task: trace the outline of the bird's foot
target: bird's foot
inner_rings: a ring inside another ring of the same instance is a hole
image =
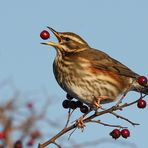
[[[76,127],[82,130],[83,133],[85,125],[83,121],[83,116],[82,116],[77,120],[76,121]]]
[[[76,127],[82,130],[83,133],[85,125],[84,123],[84,119],[87,115],[88,114],[92,111],[91,109],[86,113],[85,113],[80,117],[76,120]]]
[[[101,108],[100,102],[109,102],[107,101],[112,99],[109,99],[109,96],[101,96],[97,97],[93,96],[94,97],[92,102],[91,107],[97,109]]]
[[[92,96],[94,97],[91,105],[92,108],[97,108],[97,109],[101,107],[100,103],[101,99],[102,98],[98,97]]]

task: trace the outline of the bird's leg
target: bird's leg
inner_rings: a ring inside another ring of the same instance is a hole
[[[100,103],[101,99],[102,98],[98,97],[93,96],[93,100],[91,106],[93,108],[98,108],[96,109],[100,108]]]
[[[93,100],[91,106],[93,108],[97,109],[101,107],[100,102],[104,100],[108,100],[109,98],[109,96],[98,96],[100,97],[93,96]]]

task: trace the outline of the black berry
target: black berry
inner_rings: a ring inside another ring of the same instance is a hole
[[[77,108],[78,106],[79,108],[83,106],[83,103],[80,101],[76,101]]]
[[[68,94],[67,93],[66,97],[68,100],[72,100],[74,98]]]
[[[78,108],[77,107],[77,105],[75,101],[70,101],[69,106],[69,108],[74,109]]]
[[[87,113],[89,110],[87,106],[85,105],[84,105],[80,107],[80,111],[83,113]]]
[[[14,144],[14,148],[22,148],[23,146],[22,145],[22,141],[21,140],[17,140]]]
[[[64,100],[62,104],[63,108],[67,108],[65,109],[69,108],[70,101],[68,100]]]

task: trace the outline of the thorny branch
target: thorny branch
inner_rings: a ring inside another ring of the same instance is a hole
[[[137,103],[139,99],[141,99],[145,97],[147,95],[144,95],[140,93],[140,98],[132,102],[128,103],[121,104],[123,99],[127,93],[123,95],[117,104],[107,109],[100,108],[103,110],[95,112],[91,115],[87,117],[83,115],[82,117],[84,117],[83,119],[83,123],[87,123],[94,122],[102,125],[112,127],[125,128],[127,128],[120,125],[115,125],[104,123],[99,120],[94,120],[96,117],[101,116],[105,114],[111,114],[118,118],[119,118],[126,121],[132,125],[134,126],[136,125],[140,125],[137,123],[135,123],[124,117],[114,112],[118,110],[123,110],[125,108]],[[70,119],[72,113],[69,111],[68,117],[65,127],[57,134],[50,139],[43,143],[44,144],[40,144],[39,143],[38,148],[44,148],[49,145],[51,144],[55,144],[56,146],[60,148],[60,145],[56,143],[56,141],[57,139],[73,129],[77,129],[78,128],[76,122],[71,125],[68,126]],[[93,112],[92,110],[91,113]]]

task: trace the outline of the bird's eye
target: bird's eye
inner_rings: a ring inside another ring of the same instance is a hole
[[[66,36],[65,40],[68,41],[71,39],[67,37]]]

